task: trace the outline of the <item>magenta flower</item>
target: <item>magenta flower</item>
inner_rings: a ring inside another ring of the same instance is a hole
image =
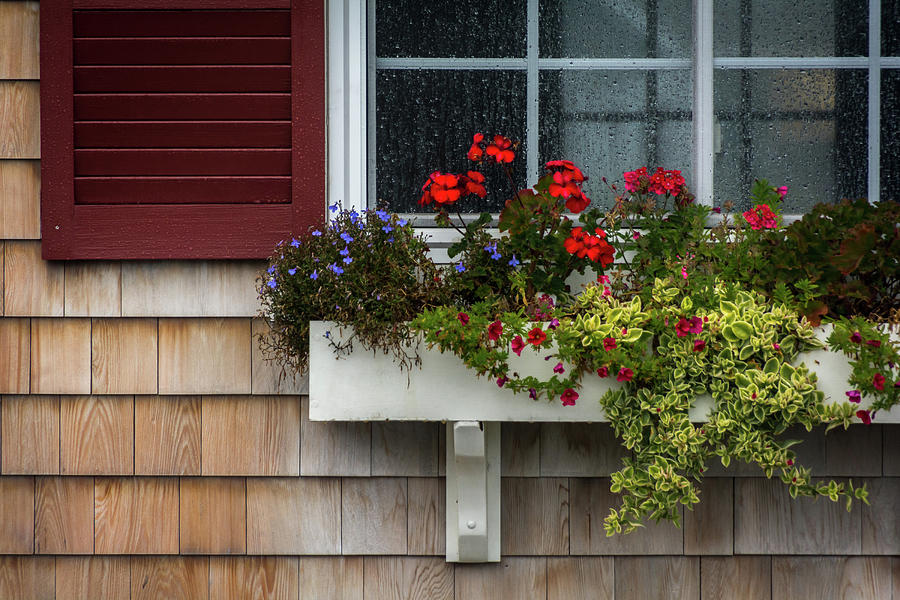
[[[881,346],[881,341],[877,340],[867,340],[866,343],[869,346],[877,348]]]
[[[780,350],[780,345],[776,343],[773,343],[773,349],[778,350]]]
[[[873,378],[873,382],[872,383],[874,388],[879,391],[884,391],[885,378],[882,374],[876,373]]]
[[[705,349],[707,343],[703,340],[697,339],[698,340],[694,340],[694,344],[693,351],[695,352],[699,352]]]
[[[492,323],[488,326],[488,335],[489,339],[493,341],[497,341],[500,337],[502,333],[503,329],[502,323],[499,320]]]
[[[788,191],[788,190],[787,186],[781,186],[775,189],[775,190],[781,200],[783,200],[786,195]]]
[[[609,371],[608,367],[604,366],[597,369],[597,375],[603,378],[608,377],[609,373]]]
[[[553,318],[548,325],[548,328],[554,330],[559,327],[559,321],[557,318]]]
[[[866,425],[870,425],[872,421],[872,418],[870,414],[870,411],[866,410],[860,410],[856,412],[856,416]]]
[[[847,395],[849,401],[855,403],[860,403],[861,399],[861,394],[859,390],[850,390],[844,393]]]
[[[537,400],[537,390],[534,388],[529,388],[529,397],[533,400]]]
[[[609,351],[613,350],[617,348],[617,344],[615,339],[610,337],[605,338],[603,343],[604,347],[604,350]]]
[[[862,342],[862,338],[860,332],[856,331],[850,336],[850,340],[855,343],[860,343]]]
[[[511,349],[517,356],[521,356],[522,351],[525,347],[525,343],[522,337],[517,335],[511,340]]]
[[[574,406],[579,396],[580,395],[571,388],[566,388],[566,389],[561,396],[561,401],[563,406]]]
[[[497,386],[502,388],[508,380],[509,379],[505,376],[501,376],[496,379]]]
[[[621,367],[617,375],[617,381],[622,382],[628,382],[632,381],[634,375],[632,369],[624,367]]]
[[[565,370],[562,363],[558,362],[553,368],[553,372],[561,374],[565,372]]]
[[[466,313],[462,312],[459,312],[457,316],[458,320],[464,325],[467,325],[469,322],[469,317]]]
[[[634,232],[632,235],[632,236],[634,240],[638,240],[641,236],[642,235],[638,232]]]
[[[703,330],[703,320],[696,316],[688,320],[682,317],[675,326],[677,334],[677,337],[684,337],[690,334],[700,334]]]

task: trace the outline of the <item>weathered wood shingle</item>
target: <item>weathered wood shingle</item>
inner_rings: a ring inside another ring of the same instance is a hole
[[[186,477],[180,480],[179,520],[180,524],[180,553],[185,554],[244,554],[246,550],[246,482],[244,478]]]
[[[494,600],[545,600],[547,592],[547,559],[534,557],[504,558],[500,562],[477,565],[458,564],[455,568],[455,600],[467,600],[477,598],[484,598]]]
[[[128,557],[62,557],[56,559],[56,600],[82,600],[87,598],[110,600],[131,600],[131,572]]]
[[[309,397],[303,397],[301,401],[301,446],[300,473],[304,476],[368,476],[371,472],[371,439],[372,423],[352,422],[317,422],[309,420]]]
[[[242,600],[246,598],[252,598],[260,600],[295,600],[298,596],[298,564],[296,558],[278,557],[211,557],[210,561],[209,576],[209,597],[224,600]]]
[[[121,316],[121,262],[91,261],[89,262],[66,262],[65,267],[65,316],[116,317]]]
[[[54,600],[56,594],[55,585],[55,560],[51,557],[24,557],[0,556],[0,598],[46,600]]]
[[[771,577],[772,557],[740,556],[732,557],[702,557],[700,569],[702,600],[770,600],[772,587]]]
[[[136,475],[201,475],[201,399],[197,396],[135,396],[135,446],[134,451]]]
[[[132,396],[62,396],[60,403],[60,472],[65,475],[133,475],[134,439],[134,404]]]
[[[34,479],[30,477],[17,477],[5,476],[0,478],[0,554],[32,554],[34,549]]]
[[[364,596],[363,583],[363,557],[337,557],[333,558],[312,557],[299,559],[299,600],[363,600]]]
[[[0,159],[16,158],[29,159],[40,158],[39,97],[39,87],[37,81],[0,81]]]
[[[664,557],[615,557],[615,600],[645,600],[653,598],[672,600],[694,600],[700,596],[700,559],[696,557],[687,557],[668,556]]]
[[[443,555],[446,551],[446,497],[445,480],[441,478],[408,478],[408,541],[409,545],[408,552],[412,555]]]
[[[131,562],[131,600],[191,600],[208,598],[209,576],[209,557],[156,556],[154,557],[132,557]]]
[[[0,2],[0,79],[39,79],[39,38],[38,34],[39,16],[39,3],[35,1],[25,1],[21,2]]]
[[[250,319],[175,319],[165,318],[159,320],[159,394],[249,394],[251,388],[250,361]]]
[[[31,320],[31,393],[42,394],[90,394],[91,386],[91,353],[90,318],[36,318]]]
[[[548,558],[547,573],[548,592],[547,600],[588,600],[614,598],[614,560],[610,557],[566,557],[564,558]]]
[[[4,215],[0,222],[0,239],[40,239],[40,162],[36,160],[0,160],[0,214]],[[3,1],[0,5],[7,6],[18,3]]]
[[[335,478],[247,478],[247,554],[280,555],[318,555],[341,554],[341,503],[340,480]]]
[[[366,557],[364,565],[365,580],[364,585],[366,600],[454,600],[454,579],[453,566],[441,558],[403,557]]]
[[[502,478],[501,483],[501,554],[506,555],[560,555],[569,553],[569,495],[568,480],[564,478]]]
[[[4,279],[4,314],[8,316],[34,316],[59,317],[64,315],[64,277],[65,273],[63,264],[44,261],[41,257],[41,246],[39,241],[19,241],[7,240],[5,244]]]
[[[41,554],[92,554],[94,546],[94,491],[93,478],[85,477],[37,477],[35,487],[35,552]]]
[[[3,396],[0,400],[0,471],[4,474],[59,474],[59,447],[60,401],[58,396]]]
[[[178,534],[179,530],[178,515],[179,495],[177,478],[124,478],[96,478],[95,483],[95,553],[100,554],[177,554],[179,546]]]
[[[342,553],[347,554],[378,555],[376,554],[407,554],[407,480],[403,478],[343,478],[342,483]]]
[[[886,600],[891,598],[891,563],[889,557],[777,557],[772,559],[772,600],[794,600],[800,598],[820,599],[833,598],[860,600]]]
[[[31,322],[29,318],[0,318],[0,350],[4,358],[0,363],[0,394],[28,394],[30,389]]]

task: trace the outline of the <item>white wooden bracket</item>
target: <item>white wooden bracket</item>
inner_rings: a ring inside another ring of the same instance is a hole
[[[447,423],[446,448],[447,452],[446,469],[446,561],[451,562],[498,562],[500,558],[500,422],[457,421]]]

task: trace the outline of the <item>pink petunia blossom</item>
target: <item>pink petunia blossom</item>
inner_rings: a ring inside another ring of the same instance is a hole
[[[869,410],[857,410],[856,415],[864,424],[869,425],[872,423],[872,418]]]
[[[562,363],[558,362],[553,368],[553,372],[561,374],[565,372],[565,370]]]
[[[604,350],[609,351],[613,350],[617,348],[617,343],[615,339],[610,337],[606,337],[603,342]]]
[[[495,341],[499,340],[499,339],[502,334],[503,328],[502,324],[499,320],[491,323],[488,327],[488,336],[490,340]]]
[[[458,320],[464,325],[467,325],[469,322],[469,317],[466,313],[462,312],[459,312],[457,316]]]
[[[854,342],[855,343],[860,343],[862,342],[862,338],[860,332],[856,331],[850,336],[850,341]]]
[[[508,380],[509,379],[505,376],[501,376],[496,379],[497,386],[502,388]]]
[[[579,398],[579,394],[571,388],[566,388],[566,389],[561,396],[561,401],[563,406],[573,406],[576,404],[576,400]]]
[[[597,375],[603,378],[608,377],[609,373],[609,371],[608,367],[604,366],[603,366],[597,369]]]
[[[697,339],[698,340],[694,340],[694,344],[693,351],[695,352],[699,352],[705,349],[707,343],[703,340]]]
[[[622,382],[628,382],[632,381],[634,374],[632,369],[624,367],[621,367],[617,375],[617,381]]]
[[[524,341],[521,336],[517,335],[511,340],[511,349],[517,356],[521,356],[522,351],[526,345]]]
[[[882,374],[876,373],[873,377],[873,381],[872,383],[874,388],[879,391],[884,391],[885,378]]]
[[[860,403],[861,399],[861,394],[859,390],[851,390],[844,392],[850,402],[855,403]]]
[[[877,348],[881,346],[881,341],[877,340],[867,340],[866,343],[869,346]]]

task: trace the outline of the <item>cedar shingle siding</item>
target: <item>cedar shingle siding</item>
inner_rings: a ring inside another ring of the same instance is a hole
[[[900,499],[900,426],[858,427],[826,436],[803,434],[802,459],[819,475],[849,476],[870,486],[872,504],[846,511],[825,501],[791,501],[784,487],[740,466],[725,470],[713,465],[697,509],[685,512],[682,530],[661,523],[627,537],[606,538],[601,521],[616,500],[608,491],[608,475],[622,454],[607,425],[513,424],[503,425],[503,561],[499,564],[449,566],[444,560],[444,438],[438,423],[310,423],[303,379],[277,382],[277,370],[263,361],[253,337],[266,327],[254,318],[256,261],[51,263],[40,260],[37,36],[38,2],[0,0],[0,473],[0,598],[203,598],[547,600],[684,598],[697,599],[900,598]]]

